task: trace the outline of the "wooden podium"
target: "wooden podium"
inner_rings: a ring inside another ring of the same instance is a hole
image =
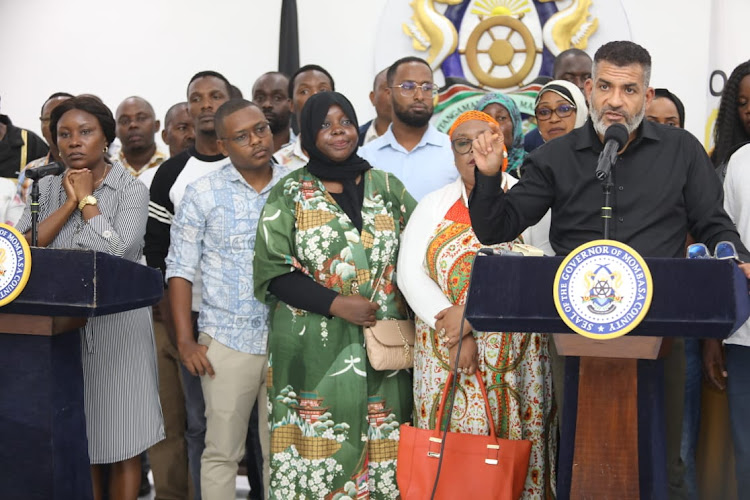
[[[672,337],[724,338],[743,324],[750,314],[747,279],[733,262],[708,259],[645,259],[652,275],[654,292],[649,312],[640,325],[626,336],[609,340],[592,340],[573,333],[558,315],[553,300],[554,275],[563,259],[559,257],[515,257],[478,255],[474,265],[471,285],[467,298],[467,318],[478,331],[509,331],[549,333],[554,335],[559,354],[566,356],[564,409],[559,452],[557,491],[557,500],[621,498],[631,499],[667,499],[667,483],[663,397],[663,363],[659,358],[667,352]]]
[[[92,498],[92,491],[85,421],[79,328],[85,325],[87,318],[149,306],[157,302],[163,293],[162,277],[159,271],[110,255],[92,251],[32,248],[32,269],[26,288],[12,303],[0,308],[0,435],[0,496],[5,500],[84,500]]]

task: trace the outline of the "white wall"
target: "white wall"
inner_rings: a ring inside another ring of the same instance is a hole
[[[39,130],[39,108],[48,95],[56,91],[96,93],[113,109],[129,95],[141,95],[152,103],[161,118],[170,105],[185,98],[187,80],[197,71],[211,68],[222,73],[249,97],[253,81],[265,71],[276,69],[281,0],[130,0],[126,1],[68,0],[0,0],[0,109],[17,124],[35,131]],[[652,85],[668,87],[684,100],[687,110],[687,128],[702,139],[705,116],[709,28],[711,3],[704,0],[622,0],[634,40],[649,49],[653,59]],[[298,0],[301,64],[316,63],[326,67],[335,78],[337,89],[346,94],[353,102],[362,123],[374,114],[368,99],[374,70],[375,32],[387,0]]]

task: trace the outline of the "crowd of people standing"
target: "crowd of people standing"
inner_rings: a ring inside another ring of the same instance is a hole
[[[396,474],[399,428],[405,423],[434,430],[438,404],[450,370],[458,373],[461,392],[454,405],[451,430],[484,435],[493,424],[501,438],[530,440],[533,446],[522,498],[555,498],[563,365],[549,336],[531,332],[479,332],[462,320],[471,265],[479,247],[510,249],[518,243],[535,246],[547,255],[566,255],[578,245],[600,237],[599,185],[593,173],[607,126],[624,123],[630,135],[618,162],[614,236],[648,257],[682,257],[689,242],[733,241],[742,259],[750,259],[743,242],[750,242],[749,162],[750,140],[750,61],[735,68],[723,93],[711,157],[684,127],[685,107],[669,89],[651,89],[649,52],[632,42],[609,42],[591,56],[576,48],[562,53],[537,96],[531,132],[511,96],[493,91],[456,119],[447,135],[430,124],[438,91],[429,63],[417,57],[401,58],[375,76],[370,97],[377,117],[361,125],[350,101],[336,89],[332,75],[319,65],[305,65],[290,76],[271,71],[257,79],[247,100],[220,72],[197,72],[187,84],[185,98],[167,111],[161,136],[169,151],[159,151],[154,137],[162,128],[150,103],[140,96],[127,97],[112,112],[96,95],[53,94],[41,107],[42,138],[0,119],[0,219],[29,235],[31,215],[24,170],[58,160],[67,171],[41,180],[39,247],[92,249],[146,264],[163,272],[166,292],[157,306],[92,319],[81,332],[89,458],[96,498],[133,499],[141,492],[147,452],[158,499],[233,499],[239,463],[245,461],[252,498],[398,498]],[[750,335],[747,323],[726,341],[678,341],[665,362],[666,454],[671,498],[697,498],[695,463],[702,364],[710,382],[728,392],[739,491],[750,491],[750,436],[746,431]],[[413,370],[375,370],[369,361],[362,332],[382,321],[413,318],[416,329]],[[484,412],[480,379],[486,387],[493,423]]]

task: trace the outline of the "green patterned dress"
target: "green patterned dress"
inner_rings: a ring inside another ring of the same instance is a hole
[[[363,230],[359,232],[318,179],[303,167],[291,173],[275,186],[262,213],[257,235],[254,264],[256,297],[270,305],[269,364],[268,387],[271,434],[271,498],[296,499],[396,498],[398,494],[395,471],[400,424],[411,420],[412,401],[411,374],[406,371],[374,371],[367,360],[362,328],[337,317],[328,317],[295,308],[280,301],[268,292],[269,282],[276,277],[298,269],[325,287],[345,295],[359,294],[371,299],[375,280],[385,271],[374,300],[379,304],[377,318],[405,318],[405,304],[396,287],[395,268],[400,233],[416,203],[398,179],[374,168],[364,174],[364,199],[362,209]]]

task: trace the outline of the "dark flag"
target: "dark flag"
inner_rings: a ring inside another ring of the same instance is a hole
[[[296,0],[282,0],[282,6],[280,26],[278,71],[290,77],[299,67],[299,43]]]

